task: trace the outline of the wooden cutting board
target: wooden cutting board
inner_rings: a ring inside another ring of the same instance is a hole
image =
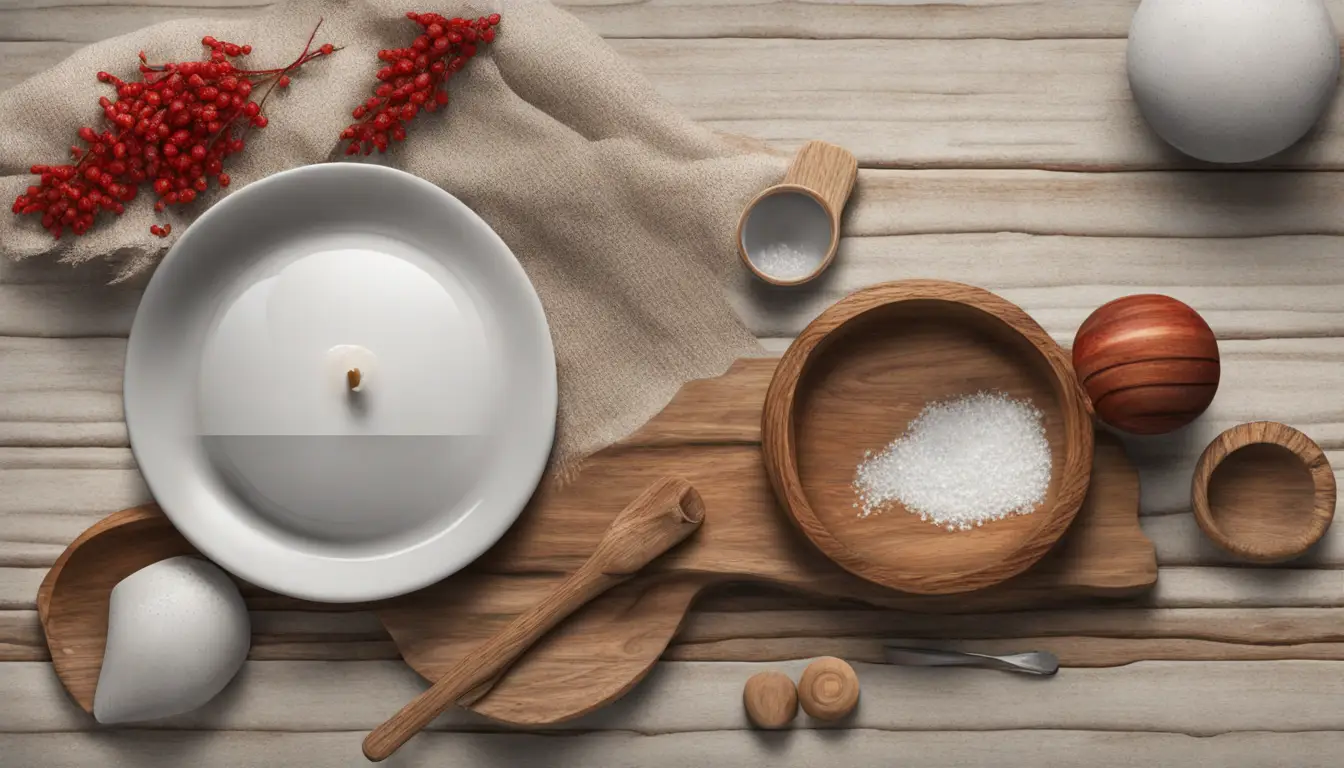
[[[758,582],[816,595],[911,611],[972,612],[1018,609],[1091,597],[1126,597],[1150,588],[1157,579],[1155,552],[1138,525],[1139,480],[1118,440],[1098,434],[1090,493],[1069,532],[1043,560],[1022,575],[990,589],[961,595],[921,596],[896,593],[852,576],[827,559],[796,531],[776,503],[760,455],[760,413],[776,359],[740,360],[722,377],[687,383],[666,409],[630,438],[591,457],[569,485],[543,487],[506,538],[469,569],[424,591],[379,606],[379,615],[407,662],[424,677],[437,680],[471,648],[490,637],[518,613],[539,600],[587,558],[612,518],[647,486],[665,474],[688,478],[704,499],[707,517],[698,536],[652,565],[646,573],[587,605],[535,646],[471,708],[491,718],[518,725],[546,725],[582,715],[625,694],[648,672],[675,634],[695,599],[709,587],[734,582]]]

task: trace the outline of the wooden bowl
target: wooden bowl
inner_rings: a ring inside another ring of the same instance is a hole
[[[782,357],[767,392],[762,420],[764,461],[777,498],[804,534],[828,557],[858,577],[905,592],[931,594],[964,592],[991,586],[1026,570],[1047,552],[1073,520],[1087,492],[1093,458],[1094,436],[1090,410],[1066,353],[1020,308],[983,289],[949,282],[914,280],[879,285],[856,292],[826,310],[803,331]],[[854,475],[867,450],[877,451],[902,434],[927,403],[988,390],[1000,391],[1014,398],[1029,398],[1042,413],[1053,460],[1047,497],[1032,513],[991,522],[969,531],[950,532],[924,521],[895,503],[879,514],[861,518],[855,507]]]
[[[1319,446],[1300,431],[1276,422],[1256,422],[1238,425],[1220,434],[1204,451],[1197,463],[1192,484],[1192,506],[1197,522],[1207,536],[1226,551],[1252,562],[1271,563],[1290,559],[1303,553],[1321,538],[1332,522],[1336,500],[1336,482],[1331,466]]]

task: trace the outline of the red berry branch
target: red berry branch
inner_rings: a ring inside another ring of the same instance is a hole
[[[225,42],[206,35],[201,43],[211,50],[207,60],[151,65],[141,51],[138,81],[126,82],[106,72],[98,72],[97,80],[114,85],[117,99],[99,98],[109,128],[99,132],[90,127],[79,128],[78,136],[85,146],[71,146],[74,165],[35,165],[30,169],[40,180],[15,199],[13,213],[40,216],[42,225],[59,240],[66,228],[80,236],[93,226],[97,213],[107,211],[120,216],[126,204],[135,198],[140,184],[150,183],[157,197],[155,209],[162,212],[167,205],[189,205],[208,188],[210,177],[221,187],[228,187],[231,177],[223,170],[225,158],[244,149],[248,129],[266,127],[268,120],[262,109],[272,90],[288,86],[291,74],[308,62],[339,50],[329,43],[312,49],[320,20],[298,58],[283,68],[253,70],[238,68],[232,60],[251,53],[251,46]],[[171,231],[171,224],[150,226],[150,233],[165,238]],[[264,86],[259,102],[251,99]]]
[[[415,118],[421,110],[432,112],[448,103],[447,80],[477,54],[479,46],[493,42],[500,19],[499,13],[472,20],[457,18],[449,19],[437,14],[411,12],[406,15],[423,29],[408,48],[380,50],[378,58],[387,64],[376,73],[379,84],[367,101],[353,109],[352,116],[358,121],[344,129],[340,139],[350,141],[344,153],[351,156],[361,151],[367,156],[376,148],[380,153],[386,151],[391,141],[402,141],[407,137],[405,123]]]

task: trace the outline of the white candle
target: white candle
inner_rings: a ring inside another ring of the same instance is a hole
[[[377,359],[373,352],[363,346],[350,344],[340,344],[329,348],[327,356],[332,379],[342,382],[350,391],[362,392],[377,375]]]

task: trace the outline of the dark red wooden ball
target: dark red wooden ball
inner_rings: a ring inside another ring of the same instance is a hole
[[[1220,378],[1220,359],[1216,339],[1210,327],[1194,309],[1175,299],[1163,295],[1147,294],[1123,297],[1099,307],[1084,322],[1075,336],[1072,352],[1074,368],[1100,419],[1123,431],[1140,435],[1163,434],[1187,425],[1204,412],[1214,398]]]

